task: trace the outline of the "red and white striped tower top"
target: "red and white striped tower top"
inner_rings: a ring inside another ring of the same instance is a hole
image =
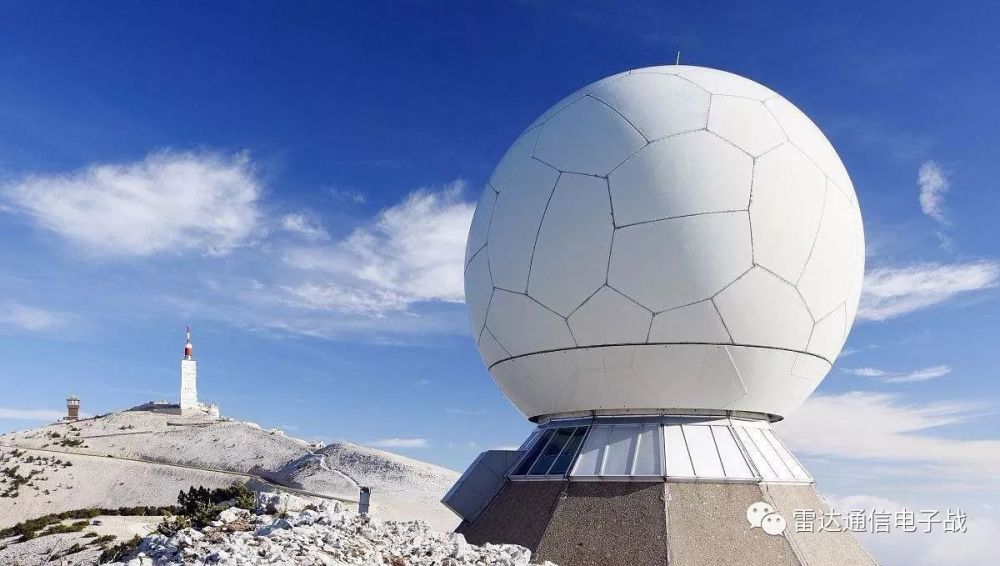
[[[191,326],[188,324],[186,334],[186,342],[184,348],[184,360],[193,360],[193,346],[191,342]]]

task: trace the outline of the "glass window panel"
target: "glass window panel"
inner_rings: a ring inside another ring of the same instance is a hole
[[[533,445],[534,441],[540,436],[541,432],[536,429],[524,442],[518,449],[522,451],[526,450]]]
[[[555,433],[550,441],[545,447],[536,461],[529,471],[529,475],[544,475],[552,465],[563,448],[572,435],[574,428],[559,428]]]
[[[694,473],[685,440],[680,425],[668,425],[663,427],[665,448],[667,475],[674,477],[693,477]]]
[[[725,476],[710,427],[700,425],[696,426],[688,425],[681,425],[688,447],[697,477],[721,477]]]
[[[600,475],[604,451],[608,441],[611,427],[606,425],[598,425],[592,427],[591,433],[587,438],[573,471],[571,475],[588,476],[596,476]]]
[[[640,476],[657,476],[661,475],[661,467],[660,448],[662,444],[659,437],[659,425],[643,425],[638,437],[638,446],[636,449],[636,458],[634,468],[632,474]]]
[[[761,429],[754,428],[748,430],[748,434],[771,468],[775,472],[777,479],[784,480],[791,480],[795,478],[771,445],[764,437]]]
[[[639,425],[614,425],[611,431],[602,475],[627,475],[634,454],[633,445],[639,429]]]
[[[551,438],[554,432],[553,428],[542,432],[535,443],[524,457],[513,475],[526,475],[532,464]]]
[[[777,439],[772,430],[763,430],[763,435],[770,443],[792,474],[794,478],[798,480],[809,481],[811,478],[785,446]]]
[[[547,475],[562,475],[568,470],[574,458],[586,432],[587,428],[586,426],[576,428],[563,450],[549,470]]]
[[[731,478],[747,479],[755,477],[733,437],[729,427],[725,426],[711,426],[715,440],[722,462],[726,477]]]
[[[777,480],[778,476],[750,437],[747,431],[748,427],[735,427],[736,434],[744,448],[749,455],[760,476],[764,480]]]

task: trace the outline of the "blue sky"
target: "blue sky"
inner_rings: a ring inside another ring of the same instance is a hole
[[[469,337],[462,301],[461,268],[465,231],[480,189],[508,143],[545,108],[580,86],[625,69],[672,62],[679,48],[684,62],[735,71],[772,87],[808,113],[828,135],[846,163],[861,201],[868,243],[868,277],[862,311],[843,355],[816,395],[781,427],[834,501],[883,502],[917,508],[967,507],[974,532],[962,539],[875,539],[868,543],[889,564],[986,556],[1000,531],[997,352],[1000,322],[1000,193],[996,173],[1000,49],[995,38],[1000,6],[989,2],[963,10],[939,3],[807,5],[784,3],[573,3],[302,3],[294,8],[263,2],[242,6],[6,3],[0,29],[0,408],[0,430],[33,426],[60,411],[66,393],[80,394],[86,413],[102,412],[175,395],[185,323],[194,325],[202,396],[221,403],[223,413],[311,439],[344,439],[388,448],[461,471],[481,449],[520,444],[530,427],[492,384]]]

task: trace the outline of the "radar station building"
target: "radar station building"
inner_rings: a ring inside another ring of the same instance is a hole
[[[802,404],[827,374],[843,346],[857,311],[864,269],[864,237],[857,198],[843,162],[819,128],[795,106],[769,88],[738,75],[702,67],[673,65],[632,70],[590,84],[550,108],[516,139],[493,172],[477,206],[466,247],[465,296],[473,336],[489,373],[508,399],[537,427],[517,450],[491,450],[480,455],[442,501],[463,519],[457,530],[471,543],[515,543],[531,549],[534,559],[566,566],[727,566],[873,565],[873,559],[845,528],[823,529],[819,522],[830,510],[809,473],[771,427]],[[800,512],[814,524],[800,526]]]

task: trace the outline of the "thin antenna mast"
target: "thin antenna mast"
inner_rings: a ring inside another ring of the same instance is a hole
[[[680,65],[681,51],[679,50],[677,50],[675,62],[675,65]]]

